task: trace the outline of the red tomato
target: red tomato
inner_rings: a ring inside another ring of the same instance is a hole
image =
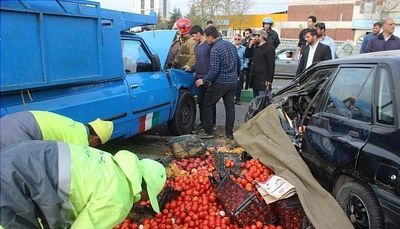
[[[261,221],[256,221],[256,228],[261,229],[262,229],[264,225],[263,224]]]

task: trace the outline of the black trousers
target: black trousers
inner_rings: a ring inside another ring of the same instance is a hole
[[[250,69],[252,68],[250,68],[251,64],[249,64],[250,66],[248,68],[244,68],[243,71],[244,71],[245,83],[245,89],[251,88],[252,80],[251,74],[250,73]]]
[[[212,134],[212,127],[213,109],[218,101],[222,98],[224,103],[226,115],[225,132],[227,136],[232,136],[235,117],[235,112],[234,97],[236,90],[237,84],[232,84],[224,85],[226,84],[213,83],[207,90],[204,100],[204,129],[208,134]]]
[[[204,85],[201,85],[201,86],[197,88],[197,101],[199,108],[200,121],[202,126],[204,126],[205,120],[204,122],[205,117],[204,110],[204,100],[207,90],[208,87]],[[216,125],[216,105],[214,105],[213,108],[213,122],[212,120],[213,125]]]
[[[237,81],[237,86],[235,96],[235,101],[236,101],[240,102],[241,94],[241,90],[243,89],[243,85],[244,81],[246,68],[242,70],[239,76],[238,83]]]

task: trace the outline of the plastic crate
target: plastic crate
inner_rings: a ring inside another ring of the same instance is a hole
[[[275,202],[270,205],[273,211],[278,217],[278,223],[286,229],[310,228],[313,228],[311,224],[307,218],[300,202],[297,195],[281,200]]]
[[[274,223],[277,219],[274,214],[266,203],[260,200],[254,195],[248,200],[244,203],[234,212],[232,216],[236,221],[240,225],[250,225],[254,224],[258,221],[260,221],[264,223],[265,224],[269,224]]]
[[[240,207],[240,205],[250,199],[252,193],[250,193],[245,190],[231,178],[232,174],[230,172],[226,172],[223,177],[216,190],[216,194],[221,203],[228,214],[233,214],[234,211]]]
[[[158,196],[158,201],[160,210],[164,209],[165,205],[172,200],[176,198],[180,195],[180,191],[175,190],[172,186],[166,186]],[[134,205],[133,211],[136,213],[151,215],[155,213],[151,205]]]
[[[158,201],[160,209],[163,209],[167,203],[176,198],[180,195],[180,191],[175,190],[172,186],[167,186],[158,196]]]
[[[216,191],[217,197],[227,213],[242,226],[254,224],[257,221],[261,221],[267,224],[276,222],[276,218],[265,202],[261,201],[257,198],[255,193],[248,192],[244,189],[231,178],[232,174],[231,172],[226,172]]]
[[[243,154],[234,153],[230,153],[214,152],[213,154],[215,161],[215,166],[217,171],[222,174],[228,171],[232,171],[233,173],[238,174],[240,170],[240,164],[243,160]],[[233,161],[235,165],[234,166],[229,168],[225,166],[225,160],[231,160]]]

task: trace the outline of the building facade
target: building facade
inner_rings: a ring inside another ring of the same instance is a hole
[[[133,0],[133,12],[143,14],[149,14],[149,12],[153,11],[157,13],[157,15],[159,15],[161,20],[166,20],[168,19],[170,3],[170,0]]]
[[[385,3],[385,0],[289,0],[288,9],[288,21],[284,23],[281,33],[281,37],[291,39],[298,39],[299,32],[307,26],[306,21],[308,16],[313,15],[317,17],[317,21],[324,22],[327,28],[327,34],[336,41],[344,41],[348,40],[357,41],[372,29],[373,24],[377,21],[381,20],[381,13]],[[394,18],[397,23],[400,24],[400,10],[395,9],[386,15]]]
[[[288,18],[287,12],[278,12],[280,13],[265,14],[243,15],[217,16],[216,24],[219,29],[224,36],[228,37],[232,37],[236,34],[242,34],[246,28],[250,28],[256,30],[262,29],[262,22],[265,17],[270,17],[274,22],[273,28],[279,35],[281,32],[283,23],[287,22]]]

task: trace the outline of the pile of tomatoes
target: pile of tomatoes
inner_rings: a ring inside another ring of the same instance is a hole
[[[240,228],[225,212],[222,207],[218,202],[213,187],[210,182],[209,176],[215,169],[212,155],[206,157],[190,159],[182,159],[174,162],[178,164],[181,168],[190,171],[189,176],[179,176],[168,180],[166,185],[171,186],[176,190],[181,191],[178,197],[167,203],[160,213],[156,214],[154,218],[147,218],[142,221],[140,225],[127,219],[123,223],[116,226],[117,229],[137,228],[150,229],[165,229],[169,228],[184,229],[201,229],[216,228],[214,229]],[[235,180],[249,191],[254,191],[253,180],[262,181],[266,180],[272,172],[257,160],[251,160],[241,164],[243,178],[240,177]],[[258,221],[253,225],[247,225],[242,228],[249,229],[255,228],[264,229],[282,229],[282,226],[268,225],[264,225],[263,222]]]
[[[248,161],[241,163],[240,167],[242,168],[242,171],[240,176],[235,179],[234,180],[240,185],[248,191],[251,192],[255,190],[254,183],[254,181],[260,182],[264,182],[273,174],[271,170],[260,162],[259,160],[252,159]]]

